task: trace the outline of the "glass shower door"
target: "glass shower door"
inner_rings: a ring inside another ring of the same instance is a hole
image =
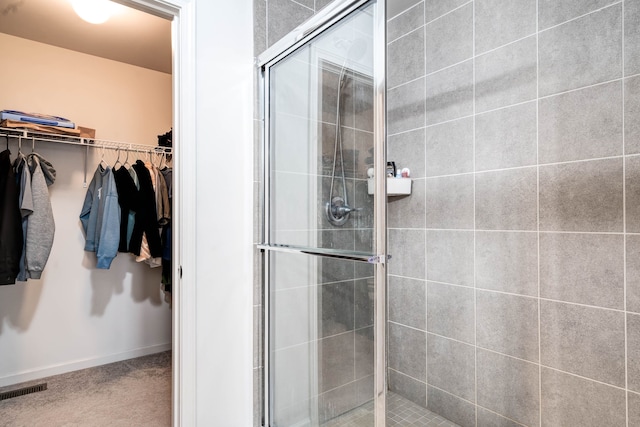
[[[384,374],[376,374],[376,363],[384,363],[384,352],[377,347],[379,335],[384,340],[384,330],[375,327],[378,319],[376,292],[384,283],[384,264],[376,264],[384,253],[384,233],[376,233],[385,216],[376,209],[377,203],[385,203],[374,196],[376,185],[373,170],[384,169],[383,153],[376,151],[381,117],[376,113],[377,71],[374,61],[374,29],[377,12],[376,2],[358,2],[339,19],[312,35],[310,39],[266,64],[264,70],[266,92],[265,209],[265,260],[267,341],[265,350],[267,363],[267,424],[273,426],[338,426],[357,417],[363,425],[375,425],[376,400],[383,403],[384,388],[376,385]]]

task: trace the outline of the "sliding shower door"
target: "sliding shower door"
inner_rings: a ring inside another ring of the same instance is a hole
[[[320,17],[290,45],[264,63],[265,115],[265,234],[264,238],[266,315],[266,426],[338,426],[359,418],[360,425],[383,426],[384,403],[384,262],[386,258],[384,230],[384,151],[382,147],[384,99],[381,69],[376,63],[385,53],[375,49],[379,41],[374,31],[385,18],[375,1],[344,2],[322,21]]]

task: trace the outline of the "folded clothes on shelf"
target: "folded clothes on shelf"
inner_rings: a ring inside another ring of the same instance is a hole
[[[68,119],[56,116],[47,115],[38,113],[29,113],[13,110],[2,110],[0,113],[0,120],[11,120],[20,122],[31,123],[48,126],[51,126],[75,129],[76,125]]]

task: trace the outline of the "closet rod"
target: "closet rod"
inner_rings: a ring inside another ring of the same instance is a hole
[[[143,152],[155,154],[172,154],[172,147],[154,146],[128,143],[73,136],[72,135],[54,134],[31,130],[7,128],[0,128],[0,137],[17,138],[33,139],[40,142],[49,142],[83,146],[96,148],[120,150],[135,152]]]

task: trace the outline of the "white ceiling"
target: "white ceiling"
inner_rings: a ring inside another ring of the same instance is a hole
[[[165,19],[123,6],[122,11],[109,19],[106,23],[97,25],[88,23],[78,17],[68,0],[0,0],[0,32],[27,39],[146,68],[168,73],[172,73],[171,36],[171,22]]]

